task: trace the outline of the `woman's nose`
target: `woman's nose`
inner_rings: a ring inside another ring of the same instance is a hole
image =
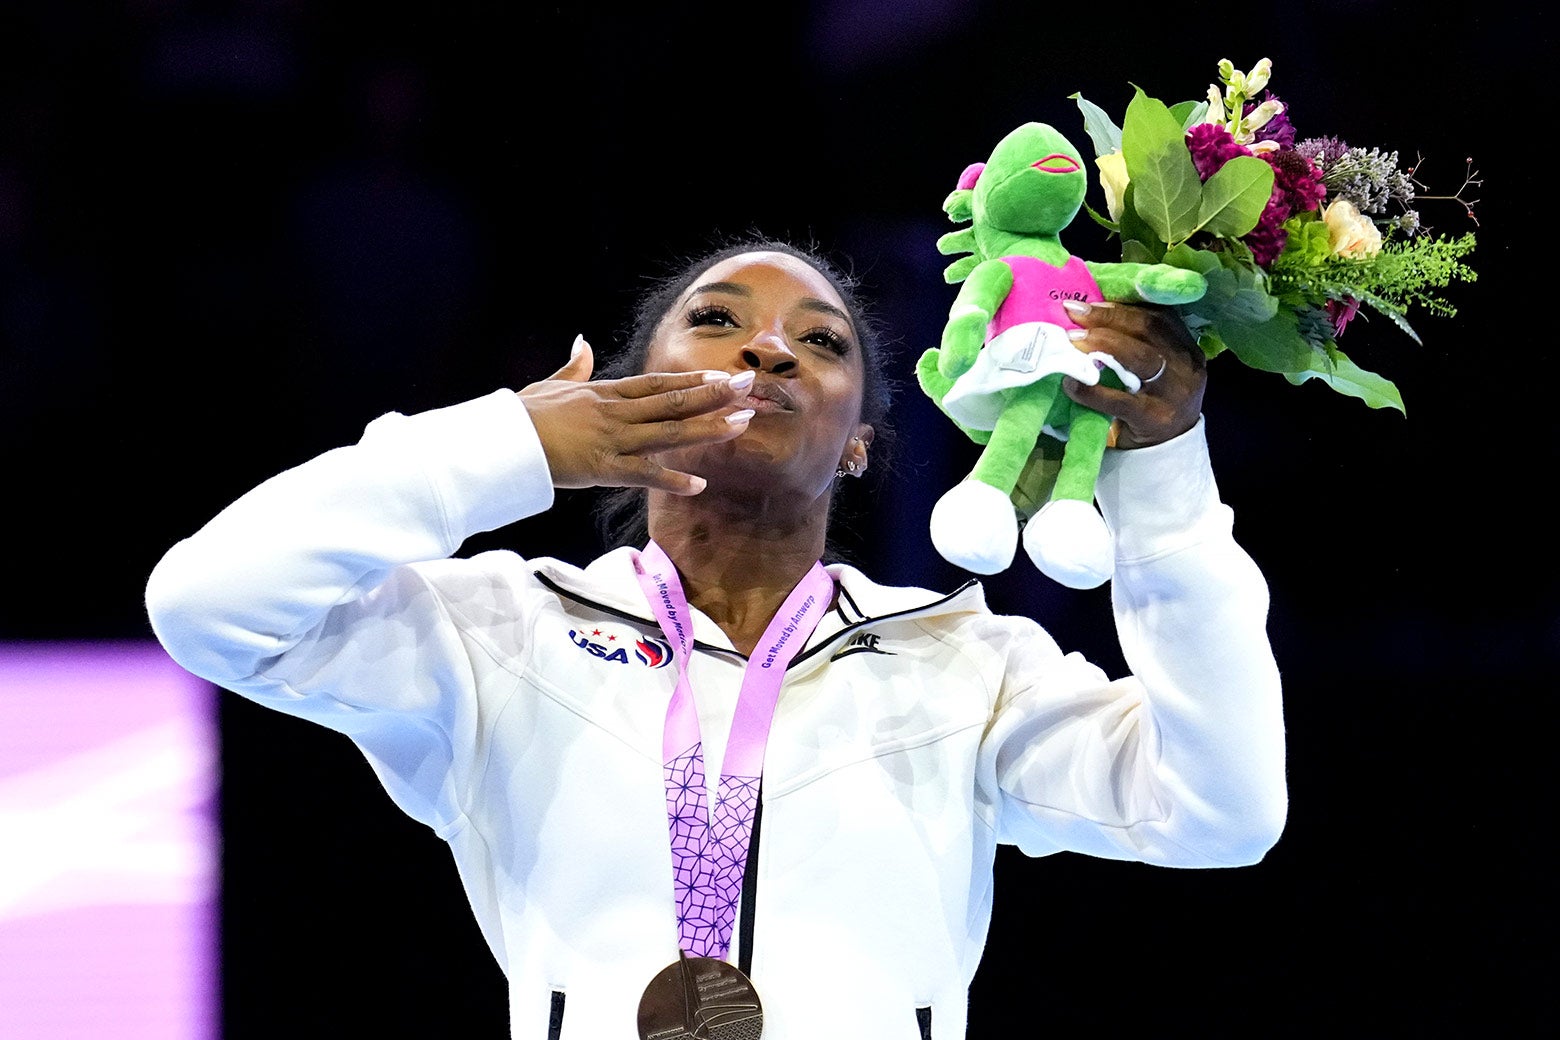
[[[798,360],[796,355],[790,348],[783,334],[773,330],[763,330],[742,349],[742,362],[749,367],[774,374],[783,374],[794,369]]]

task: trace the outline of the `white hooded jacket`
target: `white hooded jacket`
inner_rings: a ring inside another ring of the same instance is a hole
[[[1098,493],[1118,551],[1112,595],[1129,677],[1113,680],[1077,654],[1065,654],[1033,620],[991,614],[974,582],[949,595],[876,585],[850,566],[831,565],[839,600],[789,667],[766,748],[760,824],[748,871],[737,943],[765,1007],[764,1040],[957,1040],[965,1035],[967,993],[987,937],[995,846],[1009,842],[1035,857],[1063,850],[1188,868],[1254,864],[1278,838],[1287,811],[1279,679],[1265,633],[1267,585],[1232,537],[1232,516],[1216,495],[1201,426],[1164,446],[1108,454]],[[661,759],[662,725],[678,671],[633,574],[630,549],[608,553],[585,568],[501,551],[454,557],[466,539],[547,509],[553,496],[545,459],[521,400],[508,390],[444,409],[376,419],[356,445],[335,449],[259,485],[167,553],[147,583],[150,622],[171,656],[190,671],[258,702],[343,732],[356,742],[397,804],[448,842],[479,925],[508,978],[513,1040],[632,1039],[640,993],[678,953]],[[745,662],[717,625],[695,610],[691,673],[710,772],[716,772]]]

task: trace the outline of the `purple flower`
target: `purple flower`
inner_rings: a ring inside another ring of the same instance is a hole
[[[1255,261],[1266,269],[1282,251],[1288,236],[1282,225],[1295,213],[1317,209],[1325,195],[1321,174],[1311,162],[1297,152],[1280,150],[1258,153],[1274,170],[1274,188],[1255,228],[1243,239],[1252,250]]]
[[[1321,171],[1308,159],[1295,150],[1263,153],[1263,157],[1273,167],[1275,174],[1274,197],[1283,196],[1290,210],[1290,214],[1317,209],[1327,193]]]
[[[1193,126],[1187,132],[1187,143],[1200,179],[1204,182],[1233,157],[1253,154],[1234,140],[1227,128],[1221,124],[1201,123]]]
[[[1295,146],[1295,150],[1315,164],[1324,173],[1349,151],[1348,143],[1336,137],[1325,136],[1306,139]]]
[[[1273,141],[1282,149],[1292,149],[1295,145],[1296,132],[1288,117],[1287,106],[1284,107],[1253,134],[1256,142]],[[1248,102],[1243,108],[1243,116],[1248,115],[1257,107],[1258,102]],[[1263,100],[1277,102],[1282,105],[1281,100],[1269,90],[1264,96]]]

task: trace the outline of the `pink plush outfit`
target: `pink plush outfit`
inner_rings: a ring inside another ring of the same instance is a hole
[[[1004,406],[1003,391],[1034,383],[1052,375],[1070,375],[1089,385],[1097,384],[1102,363],[1121,371],[1112,358],[1100,352],[1084,353],[1076,348],[1065,333],[1076,326],[1061,304],[1066,298],[1095,302],[1104,299],[1085,262],[1073,256],[1060,268],[1035,257],[1011,256],[1000,259],[1013,270],[1013,284],[988,326],[986,343],[970,370],[957,379],[944,398],[944,408],[950,416],[972,429],[993,430]]]

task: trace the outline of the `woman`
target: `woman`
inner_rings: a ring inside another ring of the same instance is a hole
[[[698,260],[645,306],[637,335],[645,374],[592,380],[593,354],[583,340],[553,378],[451,407],[373,421],[361,439],[262,483],[166,554],[147,584],[152,627],[185,668],[258,701],[350,735],[401,808],[449,842],[475,914],[509,981],[512,1037],[752,1036],[761,1009],[765,1039],[964,1037],[966,995],[986,938],[996,844],[1200,868],[1255,863],[1278,838],[1286,808],[1279,684],[1265,632],[1266,589],[1216,496],[1199,417],[1205,370],[1175,320],[1148,307],[1081,309],[1084,348],[1106,350],[1144,378],[1165,369],[1140,395],[1072,385],[1071,396],[1119,417],[1120,435],[1098,487],[1116,542],[1115,604],[1124,653],[1137,675],[1113,681],[1026,619],[991,615],[973,583],[949,595],[876,585],[848,565],[821,566],[834,487],[870,467],[883,387],[867,324],[846,280],[821,259],[781,243],[751,241]],[[497,551],[452,560],[464,540],[548,508],[555,487],[642,487],[649,541],[613,550],[584,568]]]

